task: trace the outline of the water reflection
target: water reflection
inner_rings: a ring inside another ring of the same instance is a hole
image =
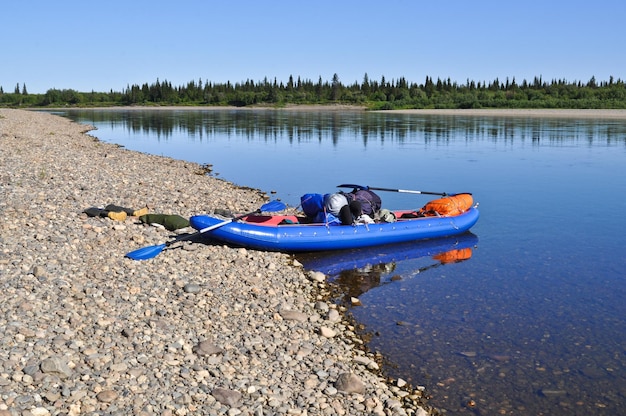
[[[516,140],[529,141],[535,144],[545,140],[554,143],[566,141],[587,142],[591,145],[600,137],[608,144],[626,144],[626,126],[621,121],[599,120],[583,120],[550,118],[437,116],[356,112],[311,111],[303,112],[291,112],[272,110],[221,110],[215,109],[201,110],[146,110],[93,109],[89,110],[68,110],[57,113],[95,125],[104,124],[112,127],[121,126],[129,132],[153,135],[160,140],[168,140],[181,131],[191,140],[202,140],[218,135],[239,136],[249,140],[260,140],[270,142],[286,141],[291,143],[331,141],[336,146],[340,139],[352,138],[359,140],[365,148],[371,143],[405,143],[423,139],[426,143],[444,144],[460,136],[465,138],[468,142],[484,140],[502,142]]]
[[[460,236],[382,247],[377,250],[373,249],[358,251],[356,250],[303,263],[308,269],[322,271],[329,276],[329,280],[335,287],[335,292],[341,294],[341,299],[336,300],[346,306],[351,307],[353,298],[358,298],[365,293],[382,285],[413,278],[437,267],[470,259],[472,255],[472,251],[478,243],[478,238],[470,232]],[[429,258],[428,264],[414,266],[411,270],[399,271],[398,265],[409,260],[414,261],[421,258]],[[364,333],[365,338],[372,338]]]
[[[413,277],[430,269],[451,263],[467,260],[472,257],[472,250],[478,244],[478,237],[470,232],[458,236],[375,247],[334,252],[311,253],[299,254],[297,258],[307,270],[319,271],[327,275],[329,281],[337,285],[348,301],[351,297],[358,297],[371,289],[390,282]],[[419,259],[427,257],[432,260],[429,265],[416,267],[411,273],[406,273],[401,276],[393,273],[400,262]]]

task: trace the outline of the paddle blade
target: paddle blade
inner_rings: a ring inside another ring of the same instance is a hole
[[[282,202],[278,201],[274,200],[276,201],[271,201],[265,204],[259,208],[260,213],[261,212],[274,212],[281,211],[285,209],[286,209],[286,205]]]
[[[166,244],[161,244],[159,245],[151,246],[138,249],[130,252],[124,256],[134,260],[145,260],[153,258],[160,254],[166,246]]]
[[[352,188],[360,190],[361,189],[367,190],[370,187],[354,184],[340,184],[342,185],[337,185],[337,187],[342,188]]]
[[[134,260],[147,260],[155,257],[163,251],[169,243],[170,244],[176,241],[184,240],[223,226],[230,223],[235,220],[251,214],[250,212],[234,219],[230,219],[203,229],[197,232],[165,244],[158,245],[141,248],[128,253],[124,256]],[[286,205],[279,201],[270,201],[259,208],[257,212],[274,212],[286,209]]]

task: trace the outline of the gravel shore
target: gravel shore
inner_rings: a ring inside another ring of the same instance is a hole
[[[172,240],[176,233],[129,218],[123,221],[84,215],[85,208],[110,204],[139,209],[147,205],[152,213],[176,214],[186,217],[219,209],[241,212],[253,211],[267,201],[267,196],[206,175],[198,164],[135,152],[102,142],[85,133],[93,128],[51,114],[0,108],[0,282],[2,286],[0,370],[0,416],[13,415],[383,415],[428,414],[420,406],[420,391],[402,389],[377,374],[375,358],[362,351],[351,327],[334,305],[324,300],[327,288],[322,276],[307,273],[290,255],[237,249],[207,242],[182,243],[147,261],[133,261],[123,256],[131,250]]]

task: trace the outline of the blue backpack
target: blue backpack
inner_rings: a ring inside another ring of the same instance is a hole
[[[301,207],[306,216],[315,223],[323,223],[331,225],[340,225],[341,221],[337,217],[330,213],[325,212],[324,205],[324,195],[315,193],[313,194],[306,194],[301,197]]]
[[[324,198],[322,194],[312,193],[301,196],[301,206],[303,211],[307,217],[312,219],[316,218],[318,214],[324,210]]]

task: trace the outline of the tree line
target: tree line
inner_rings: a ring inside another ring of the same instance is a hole
[[[393,109],[466,109],[489,108],[537,108],[626,109],[626,86],[623,80],[611,78],[607,81],[598,82],[593,76],[588,82],[570,82],[563,79],[553,79],[548,82],[539,76],[530,81],[524,80],[520,83],[507,77],[504,81],[497,78],[490,82],[476,82],[468,79],[464,84],[427,76],[423,83],[408,82],[404,77],[388,80],[384,76],[379,80],[371,80],[366,73],[362,81],[344,85],[335,73],[330,81],[303,79],[290,76],[286,83],[266,78],[260,81],[247,80],[239,83],[214,83],[200,79],[190,81],[183,85],[174,86],[168,80],[129,85],[122,91],[96,92],[81,92],[71,89],[50,89],[44,94],[29,94],[25,84],[16,86],[12,93],[6,93],[0,85],[0,106],[20,107],[95,106],[166,105],[191,106],[283,106],[289,104],[341,104],[356,105],[378,110]]]

